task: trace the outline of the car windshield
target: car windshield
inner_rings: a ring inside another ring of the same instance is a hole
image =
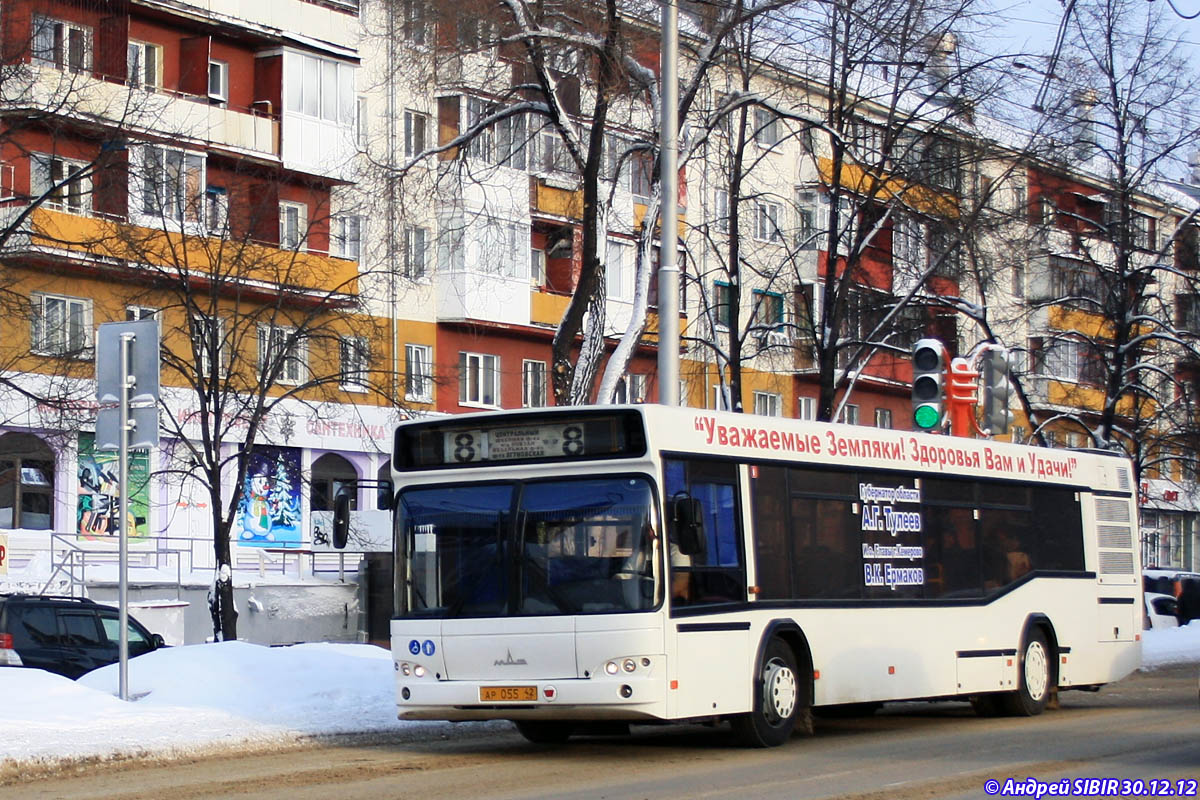
[[[553,481],[417,488],[400,493],[397,509],[398,540],[404,545],[399,555],[398,613],[403,616],[436,617],[482,617],[626,612],[654,608],[660,600],[659,560],[652,488],[642,477],[606,477]]]

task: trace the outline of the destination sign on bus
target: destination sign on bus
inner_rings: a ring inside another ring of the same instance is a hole
[[[566,460],[583,458],[626,457],[637,456],[645,453],[645,440],[639,415],[620,413],[540,415],[535,422],[528,417],[498,415],[490,419],[476,418],[473,425],[465,426],[460,420],[402,426],[397,430],[396,469],[426,468],[433,466],[466,466],[480,463]]]

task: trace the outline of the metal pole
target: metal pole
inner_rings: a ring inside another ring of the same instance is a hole
[[[128,681],[128,541],[126,521],[129,515],[128,471],[129,429],[130,348],[135,337],[132,333],[124,333],[120,337],[119,447],[119,517],[117,521],[119,540],[119,697],[123,700],[129,700]]]
[[[661,192],[660,215],[660,243],[658,349],[659,403],[666,405],[679,405],[679,296],[680,277],[677,261],[678,239],[678,208],[678,19],[677,0],[664,0],[662,16],[660,139],[660,180]]]

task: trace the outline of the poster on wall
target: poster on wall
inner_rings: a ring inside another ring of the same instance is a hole
[[[249,455],[235,529],[238,543],[244,546],[275,547],[301,547],[301,489],[300,449],[258,445]]]
[[[79,439],[77,478],[78,486],[77,515],[77,534],[82,539],[96,540],[108,537],[116,538],[119,532],[118,521],[120,510],[119,481],[119,456],[117,451],[95,450],[95,436],[90,433],[80,433]],[[130,492],[129,513],[126,523],[127,534],[130,539],[145,539],[149,534],[149,452],[145,450],[131,450],[129,456],[128,488]]]

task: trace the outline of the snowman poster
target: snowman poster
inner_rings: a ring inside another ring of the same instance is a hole
[[[275,547],[288,548],[301,546],[301,504],[300,451],[293,448],[258,446],[249,455],[236,527],[238,543],[244,546]]]

